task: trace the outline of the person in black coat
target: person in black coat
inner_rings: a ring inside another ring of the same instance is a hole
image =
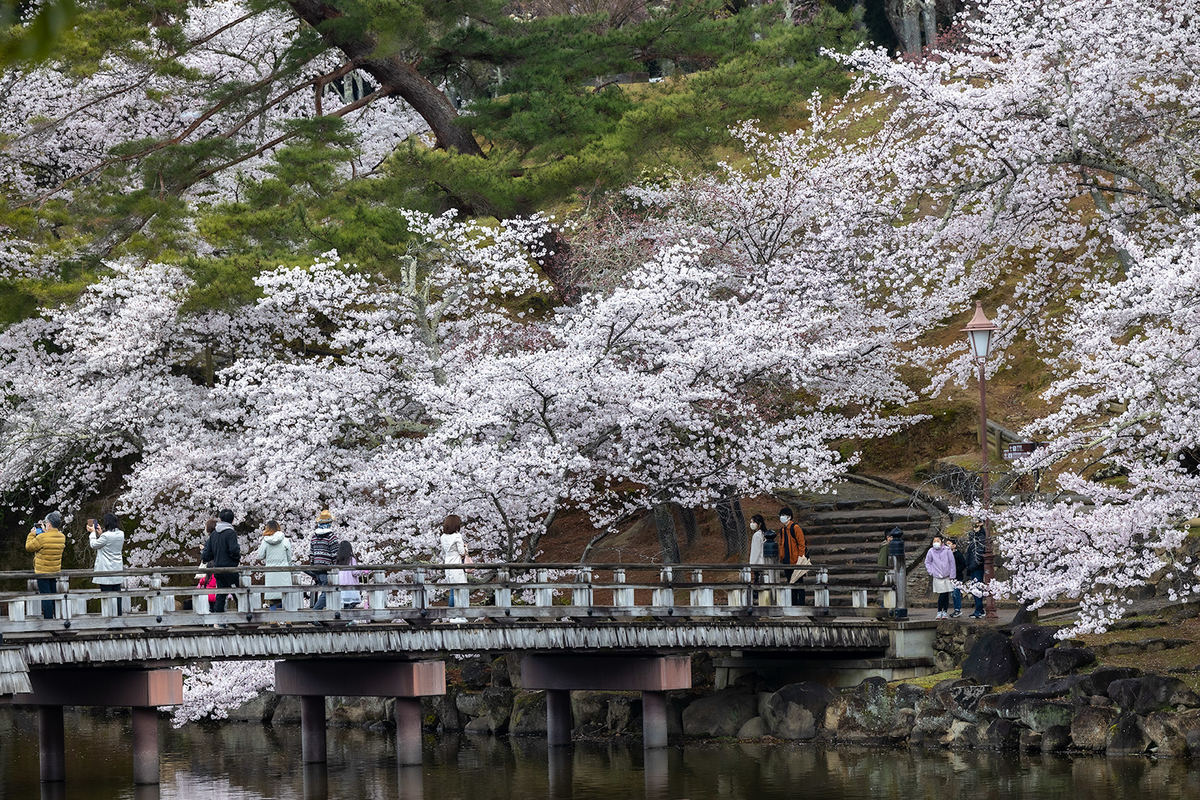
[[[963,581],[966,567],[966,560],[964,554],[958,550],[957,542],[953,539],[946,539],[949,545],[953,554],[955,563],[955,580],[961,583]],[[953,612],[949,615],[952,617],[957,617],[961,616],[962,597],[962,591],[959,587],[952,590]]]
[[[225,509],[218,514],[218,523],[205,544],[201,554],[201,561],[214,570],[217,586],[217,592],[213,611],[220,613],[224,611],[227,593],[221,590],[237,586],[238,572],[215,572],[222,567],[235,567],[239,565],[241,552],[236,532],[233,527],[234,514],[231,510]]]
[[[976,523],[967,536],[967,542],[964,555],[966,563],[964,574],[969,581],[976,582],[982,582],[985,574],[985,556],[987,552],[987,531],[982,521]],[[971,618],[984,618],[984,607],[983,594],[975,596],[975,607]]]

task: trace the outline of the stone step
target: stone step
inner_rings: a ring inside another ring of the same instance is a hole
[[[926,518],[922,520],[910,520],[894,522],[867,523],[857,524],[815,524],[805,525],[801,522],[801,527],[807,536],[823,537],[834,536],[852,536],[860,539],[873,538],[877,537],[882,539],[885,532],[897,527],[901,529],[906,535],[910,532],[925,532],[929,527],[932,521]]]
[[[902,508],[879,510],[857,511],[836,511],[803,515],[797,519],[807,521],[812,525],[827,525],[881,523],[897,523],[905,521],[929,520],[929,516],[923,509],[906,506]]]
[[[909,506],[911,502],[908,498],[898,497],[889,499],[842,500],[816,503],[810,507],[815,512],[828,512],[838,510],[846,511],[859,510],[880,510],[897,508]]]

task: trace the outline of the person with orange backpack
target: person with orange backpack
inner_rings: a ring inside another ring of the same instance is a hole
[[[788,507],[783,507],[778,515],[782,526],[779,535],[780,564],[807,564],[805,536],[801,528],[793,519],[793,511]],[[792,588],[792,605],[801,605],[805,604],[805,590],[801,588]],[[798,584],[807,570],[794,569],[788,572],[789,584]]]

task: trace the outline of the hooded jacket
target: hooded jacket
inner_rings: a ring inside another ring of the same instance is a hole
[[[333,564],[336,560],[339,543],[331,524],[327,526],[318,525],[314,533],[310,546],[310,563],[316,566]]]
[[[949,548],[944,545],[940,548],[930,547],[926,554],[925,565],[928,572],[933,578],[953,579],[955,575],[955,562],[953,554]]]
[[[236,532],[230,523],[218,522],[215,529],[204,546],[201,555],[201,560],[206,563],[211,563],[213,568],[238,566],[240,559],[240,547]]]
[[[293,547],[290,541],[281,530],[270,535],[264,536],[255,556],[266,566],[274,567],[289,566],[293,565]],[[290,586],[292,582],[291,572],[270,572],[265,574],[264,581],[265,586]],[[276,600],[282,598],[282,593],[263,593],[266,599]]]

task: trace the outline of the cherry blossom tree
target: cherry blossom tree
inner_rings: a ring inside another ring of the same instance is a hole
[[[963,46],[934,52],[925,62],[891,60],[883,51],[860,50],[846,60],[863,71],[863,89],[885,92],[883,125],[865,140],[895,184],[930,229],[932,245],[971,255],[959,287],[974,291],[1009,280],[1015,283],[1014,301],[999,310],[1002,345],[1014,340],[1020,328],[1041,347],[1057,379],[1047,394],[1061,409],[1027,429],[1050,443],[1026,468],[1050,468],[1059,487],[1090,503],[1019,504],[997,517],[999,543],[1014,576],[996,587],[1039,605],[1058,598],[1080,599],[1083,611],[1075,630],[1099,630],[1123,610],[1123,593],[1166,571],[1188,592],[1197,577],[1182,553],[1182,521],[1198,515],[1191,426],[1197,404],[1191,373],[1190,306],[1194,298],[1194,230],[1198,197],[1196,140],[1190,123],[1198,106],[1196,2],[983,0],[962,23]],[[972,364],[961,354],[935,381],[970,380]],[[1116,486],[1089,480],[1098,461],[1125,476]]]
[[[355,89],[364,85],[352,62],[325,46],[287,11],[241,0],[218,0],[157,17],[133,40],[98,55],[76,43],[86,55],[80,61],[65,57],[37,65],[12,65],[6,72],[0,100],[0,183],[6,198],[5,230],[0,251],[0,279],[58,274],[61,259],[111,255],[114,249],[139,236],[189,252],[205,245],[189,235],[196,206],[236,200],[246,184],[265,177],[279,148],[301,140],[327,145],[339,152],[344,175],[369,176],[402,140],[426,130],[421,118],[402,100]],[[121,25],[126,32],[145,22],[138,7],[114,8],[89,8],[79,25]],[[45,206],[92,217],[92,228],[72,230],[70,236],[46,236]]]

